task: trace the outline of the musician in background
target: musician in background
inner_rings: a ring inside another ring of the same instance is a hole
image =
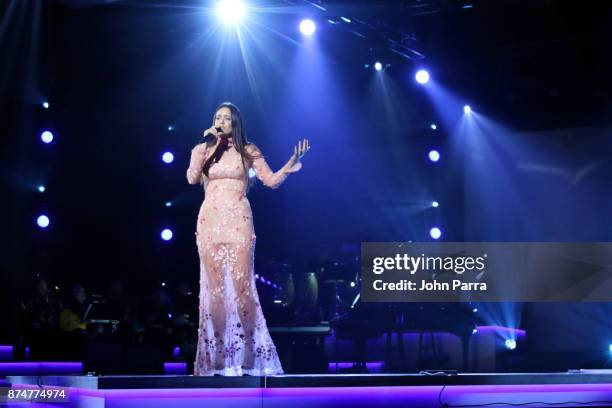
[[[32,358],[41,360],[53,358],[55,355],[56,342],[58,341],[58,316],[61,305],[50,288],[49,280],[41,277],[36,280],[34,294],[27,299],[23,305],[23,310],[25,315],[25,319],[29,322],[27,332],[25,338],[25,344],[31,346],[31,354]]]
[[[86,332],[87,328],[86,317],[87,308],[88,308],[86,291],[84,287],[78,284],[73,285],[69,296],[66,300],[64,308],[60,311],[59,319],[61,332],[63,356],[67,358],[81,358],[83,349],[86,339]]]

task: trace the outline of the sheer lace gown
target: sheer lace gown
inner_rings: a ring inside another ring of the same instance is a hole
[[[208,178],[202,173],[203,165],[215,148],[201,144],[192,149],[187,178],[190,184],[203,183],[205,196],[197,218],[196,239],[200,263],[200,284],[198,345],[194,367],[194,375],[270,375],[283,373],[276,349],[269,334],[259,301],[254,278],[254,260],[255,238],[251,208],[246,196],[247,178],[245,173],[251,166],[264,185],[273,188],[278,187],[290,173],[300,170],[301,163],[290,160],[278,172],[273,172],[256,146],[252,144],[245,146],[254,158],[251,163],[242,164],[241,155],[230,143],[229,149],[224,152],[219,161],[210,166]]]

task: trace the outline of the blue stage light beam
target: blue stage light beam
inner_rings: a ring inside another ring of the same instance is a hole
[[[223,23],[229,25],[234,25],[240,23],[244,18],[246,14],[246,8],[242,1],[238,0],[221,0],[217,6],[217,14]]]
[[[40,137],[42,142],[46,144],[53,142],[54,138],[54,136],[52,132],[47,130],[42,132]]]
[[[173,233],[171,229],[167,228],[165,229],[163,229],[161,233],[161,238],[165,241],[170,241],[173,237]]]
[[[429,160],[433,162],[438,162],[440,159],[440,153],[436,150],[431,150],[430,152],[429,150],[428,156]]]
[[[40,228],[44,229],[48,227],[50,224],[50,220],[48,216],[44,214],[41,215],[37,217],[37,224]]]
[[[418,71],[417,71],[415,75],[415,79],[418,83],[423,85],[425,84],[429,81],[430,77],[428,71],[422,69]]]
[[[166,152],[162,154],[162,159],[164,163],[168,164],[172,163],[174,159],[174,155],[170,152]]]
[[[434,227],[430,229],[430,237],[435,240],[441,239],[442,233],[441,229],[437,227]]]
[[[308,36],[313,35],[316,30],[316,26],[314,22],[310,19],[305,19],[300,22],[299,28],[301,33]]]

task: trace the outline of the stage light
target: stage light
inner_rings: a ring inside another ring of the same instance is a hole
[[[477,328],[475,328],[472,330],[472,334],[476,334],[478,332]]]
[[[41,228],[46,228],[48,227],[50,223],[50,218],[49,220],[48,216],[43,214],[44,215],[40,215],[37,219],[37,225]]]
[[[416,81],[420,84],[426,84],[429,80],[429,73],[425,70],[419,70],[415,75],[415,77]]]
[[[435,130],[437,130],[437,125],[434,123],[433,122],[430,126],[430,129]]]
[[[353,309],[358,301],[359,301],[361,293],[358,293],[352,302],[350,306],[351,309]]]
[[[507,339],[504,344],[505,346],[508,350],[512,350],[516,349],[516,341],[513,339]]]
[[[173,232],[169,229],[164,229],[161,233],[161,238],[165,241],[167,241],[171,240],[173,236]]]
[[[248,172],[248,176],[251,178],[255,177],[256,175],[256,173],[254,169],[252,168],[250,168]]]
[[[434,227],[430,229],[430,236],[431,238],[436,240],[440,238],[442,234],[441,230],[437,227]]]
[[[167,130],[171,132],[172,131],[174,130],[174,126],[170,125],[167,127]]]
[[[38,185],[38,190],[40,193],[44,193],[46,189],[45,186],[41,185],[39,187]]]
[[[167,201],[165,204],[166,207],[170,207],[172,206],[172,202],[171,201]]]
[[[475,307],[472,311],[474,312],[472,313],[477,313],[478,311],[477,307],[476,309]]]
[[[218,3],[217,9],[217,13],[223,22],[227,24],[236,24],[240,22],[244,16],[246,11],[244,4],[239,0],[223,0]]]
[[[435,208],[439,207],[439,203],[437,201],[433,201],[431,205],[434,209]]]
[[[50,105],[49,102],[45,101],[42,105],[44,109],[49,109]]]
[[[609,347],[609,351],[612,355],[612,344],[610,344]]]
[[[312,20],[308,19],[303,19],[305,20],[302,20],[299,26],[300,32],[305,35],[311,35],[315,32],[316,28],[315,24]]]
[[[41,141],[44,143],[48,144],[52,142],[54,138],[54,135],[49,131],[43,131],[41,135]]]
[[[341,16],[340,18],[345,22],[347,23],[351,23],[351,20],[349,18]]]
[[[383,67],[382,65],[383,64],[379,62],[375,62],[374,67],[376,71],[381,71]]]
[[[356,286],[355,282],[353,281],[350,282],[350,287],[352,288]]]
[[[173,154],[170,152],[166,152],[162,155],[162,159],[165,163],[169,164],[173,162],[174,158]]]
[[[440,155],[438,151],[436,150],[432,150],[428,153],[428,157],[430,161],[435,162],[439,161],[440,157]]]
[[[164,287],[166,286],[166,283],[165,282],[161,282],[161,286]]]
[[[464,113],[466,114],[470,114],[471,112],[471,107],[469,105],[465,105],[464,108]]]

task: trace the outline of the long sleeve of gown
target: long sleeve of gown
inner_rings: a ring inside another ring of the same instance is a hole
[[[202,175],[202,170],[207,157],[208,148],[205,144],[199,144],[192,149],[189,167],[186,174],[187,178],[189,184],[196,184],[200,183]]]
[[[291,173],[299,171],[302,166],[301,162],[297,162],[292,158],[280,169],[276,172],[273,172],[259,149],[254,145],[249,145],[249,153],[253,156],[252,166],[258,179],[266,186],[275,189],[279,187],[288,176]]]

